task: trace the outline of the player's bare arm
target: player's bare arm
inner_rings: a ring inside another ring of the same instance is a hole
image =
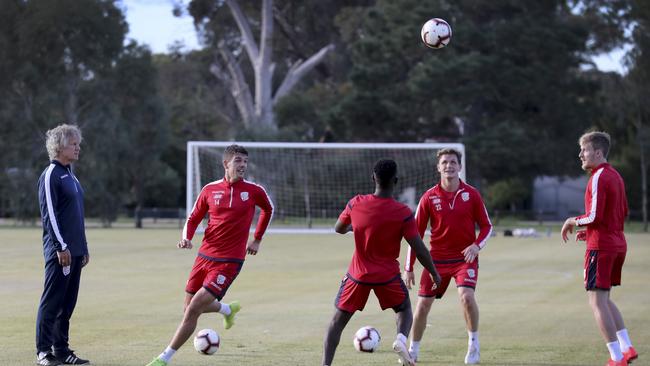
[[[573,229],[576,225],[576,221],[574,217],[569,217],[571,218],[567,218],[562,227],[561,232],[561,236],[565,244],[568,240],[568,235],[572,233],[573,233]]]
[[[464,256],[466,262],[469,263],[473,262],[478,256],[480,249],[480,247],[476,244],[471,244],[471,245],[465,248],[462,252]]]
[[[441,281],[441,277],[438,272],[434,264],[430,254],[420,236],[414,236],[414,237],[406,239],[408,243],[416,254],[418,261],[428,270],[432,280],[433,284],[432,289],[436,289],[440,285]]]
[[[346,224],[338,220],[337,221],[334,228],[337,233],[343,234],[353,231],[352,225],[350,224]]]
[[[247,253],[252,255],[256,255],[258,253],[261,242],[261,240],[254,239],[250,241],[247,246]]]
[[[178,248],[181,249],[191,249],[193,246],[191,240],[185,239],[181,239],[177,245]]]

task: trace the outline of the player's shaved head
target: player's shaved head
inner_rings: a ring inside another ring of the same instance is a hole
[[[380,187],[384,188],[388,187],[397,175],[397,165],[395,161],[391,159],[379,159],[375,164],[373,170],[376,182],[378,183]]]

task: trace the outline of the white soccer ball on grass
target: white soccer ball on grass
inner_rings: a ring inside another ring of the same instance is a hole
[[[198,332],[195,337],[193,343],[196,350],[200,353],[207,355],[211,355],[217,352],[219,348],[220,344],[220,338],[217,332],[211,329],[203,329]]]
[[[353,340],[353,344],[356,350],[360,352],[374,352],[379,346],[381,338],[379,333],[377,329],[371,326],[364,326],[359,329],[355,334]]]

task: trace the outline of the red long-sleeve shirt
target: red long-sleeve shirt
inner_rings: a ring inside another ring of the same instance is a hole
[[[423,237],[428,225],[431,225],[430,252],[434,262],[464,259],[462,251],[471,244],[476,244],[482,249],[486,244],[492,230],[492,225],[490,221],[484,204],[479,192],[473,187],[461,181],[458,190],[454,192],[447,192],[438,184],[424,193],[419,202],[416,214],[416,221],[418,226],[419,234]],[[412,271],[416,256],[414,252],[409,247],[405,270]],[[476,223],[480,230],[477,237],[476,233]]]
[[[212,259],[225,260],[244,260],[249,233],[255,210],[255,206],[259,206],[261,210],[254,235],[254,239],[261,240],[263,235],[271,220],[273,212],[272,202],[263,187],[245,180],[239,180],[231,184],[226,178],[205,185],[195,203],[191,213],[186,222],[182,235],[184,239],[191,240],[198,226],[205,216],[209,213],[208,225],[198,254]]]
[[[576,217],[577,226],[586,226],[587,235],[586,240],[588,250],[601,250],[621,252],[628,250],[624,233],[624,221],[628,214],[628,206],[623,178],[609,163],[604,163],[592,170],[591,175],[585,193],[585,214]]]

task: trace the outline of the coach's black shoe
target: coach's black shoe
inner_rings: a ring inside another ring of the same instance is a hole
[[[47,366],[56,366],[61,365],[61,361],[58,360],[51,352],[47,352],[37,356],[36,364],[38,365]]]
[[[62,363],[60,364],[69,365],[79,365],[90,364],[90,360],[82,359],[76,356],[73,350],[69,350],[69,352],[63,356],[55,353],[56,358]]]

